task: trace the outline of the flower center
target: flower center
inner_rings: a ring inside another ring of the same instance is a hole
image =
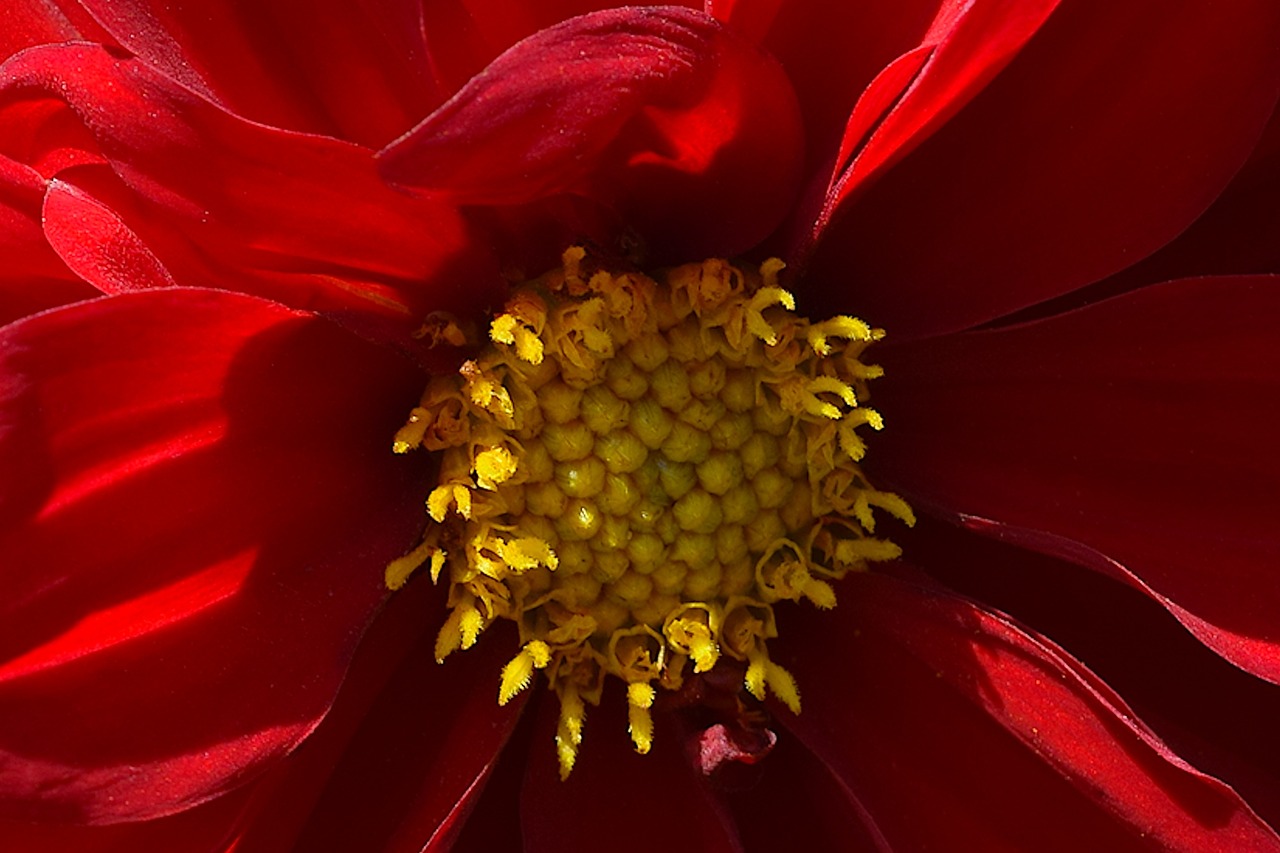
[[[529,684],[535,670],[544,670],[562,705],[556,741],[562,777],[570,773],[581,742],[586,704],[597,705],[609,674],[625,682],[634,748],[647,753],[654,737],[650,709],[659,688],[677,689],[688,672],[706,673],[725,655],[745,664],[744,688],[759,700],[770,690],[797,714],[801,700],[792,675],[769,658],[766,642],[777,635],[772,607],[777,601],[806,599],[824,610],[837,603],[830,581],[901,553],[893,543],[873,537],[876,507],[912,524],[912,510],[898,496],[873,489],[857,466],[865,448],[857,428],[883,426],[879,414],[864,405],[867,381],[882,372],[860,360],[863,350],[884,333],[845,315],[814,324],[793,314],[794,298],[776,284],[782,262],[770,259],[756,272],[715,259],[648,275],[602,268],[577,247],[564,252],[563,267],[517,287],[490,327],[490,343],[455,375],[435,377],[393,443],[396,453],[420,447],[441,452],[438,483],[426,500],[430,522],[422,544],[386,568],[386,586],[396,590],[422,565],[437,583],[447,568],[450,613],[437,638],[436,658],[470,647],[497,618],[516,622],[522,647],[501,673],[498,702],[504,704]]]

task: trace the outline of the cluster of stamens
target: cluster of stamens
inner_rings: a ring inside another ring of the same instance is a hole
[[[522,647],[501,673],[498,701],[504,704],[529,684],[535,670],[544,670],[562,705],[556,744],[563,777],[574,766],[588,704],[598,704],[608,674],[626,683],[632,741],[642,754],[653,744],[651,708],[659,688],[678,689],[687,672],[706,673],[725,655],[745,664],[744,689],[761,700],[769,690],[796,713],[800,696],[791,674],[769,659],[765,641],[776,636],[773,603],[804,598],[826,610],[837,603],[830,581],[900,553],[893,543],[873,537],[876,507],[911,524],[911,510],[898,496],[872,489],[857,465],[865,450],[858,427],[882,428],[880,415],[865,406],[866,382],[881,371],[858,360],[865,348],[884,333],[848,316],[813,324],[794,315],[794,298],[776,284],[781,261],[743,271],[720,259],[679,267],[656,276],[596,268],[580,247],[566,251],[562,268],[519,286],[491,325],[488,344],[455,375],[435,377],[394,441],[396,453],[420,446],[441,453],[438,483],[426,501],[430,522],[422,544],[386,568],[386,584],[395,590],[424,565],[436,583],[447,568],[450,613],[437,638],[436,658],[471,647],[485,628],[500,618],[517,623]]]

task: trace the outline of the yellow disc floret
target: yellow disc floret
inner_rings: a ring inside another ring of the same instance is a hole
[[[768,691],[797,713],[800,693],[790,673],[769,659],[766,642],[777,634],[772,605],[804,599],[824,610],[836,606],[834,579],[900,553],[893,543],[873,537],[876,508],[912,524],[911,510],[898,496],[873,489],[857,466],[865,451],[858,427],[882,428],[880,415],[865,406],[867,382],[881,371],[859,361],[865,348],[884,334],[851,317],[837,317],[815,324],[794,315],[795,298],[776,284],[782,263],[771,259],[756,272],[717,259],[671,269],[654,276],[601,269],[579,247],[566,251],[562,268],[515,288],[480,354],[454,376],[434,378],[392,445],[397,453],[420,447],[441,452],[438,481],[427,500],[428,527],[422,544],[386,568],[386,585],[395,590],[423,565],[437,582],[447,568],[450,614],[436,639],[437,658],[467,647],[497,618],[517,623],[522,647],[501,672],[498,701],[505,705],[542,670],[562,702],[556,742],[563,777],[575,763],[588,704],[598,704],[607,674],[625,684],[631,736],[638,752],[648,752],[654,739],[650,710],[660,689],[678,689],[687,671],[705,673],[726,655],[745,667],[744,689],[762,700]]]

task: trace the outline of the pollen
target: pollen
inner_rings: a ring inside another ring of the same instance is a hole
[[[882,373],[861,356],[884,332],[844,315],[814,323],[796,315],[795,297],[779,286],[780,260],[749,269],[716,259],[648,274],[611,268],[575,246],[564,253],[562,268],[517,286],[472,358],[453,376],[435,376],[392,443],[397,454],[420,448],[438,452],[438,475],[426,501],[427,528],[421,543],[386,568],[385,585],[398,589],[417,571],[448,584],[449,613],[436,640],[437,659],[470,647],[498,619],[515,623],[520,647],[498,676],[498,703],[506,704],[542,674],[561,702],[555,746],[563,778],[571,772],[582,744],[586,713],[613,683],[626,695],[633,748],[647,754],[655,739],[652,711],[661,694],[729,659],[738,663],[744,692],[762,701],[768,694],[799,714],[800,689],[789,672],[770,658],[768,644],[777,637],[774,606],[800,601],[820,612],[836,606],[839,578],[900,554],[896,544],[874,536],[877,512],[914,524],[911,508],[898,496],[874,489],[858,466],[867,448],[859,431],[882,429],[883,418],[867,405],[867,383]]]

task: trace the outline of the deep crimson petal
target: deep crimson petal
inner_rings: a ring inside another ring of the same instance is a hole
[[[895,102],[886,116],[882,100],[888,93],[881,91],[875,99],[860,99],[846,126],[825,209],[815,224],[812,240],[820,240],[825,227],[861,186],[905,156],[957,112],[1018,54],[1059,5],[1059,0],[1040,0],[1011,4],[997,0],[982,2],[950,2],[941,4],[937,15],[920,44],[932,51],[916,75],[893,94]]]
[[[741,252],[762,239],[777,225],[792,200],[800,177],[803,137],[798,108],[786,76],[774,61],[706,16],[678,7],[628,7],[582,16],[533,35],[499,57],[439,110],[381,155],[384,172],[393,182],[464,204],[517,205],[566,194],[584,195],[606,206],[647,240],[653,252],[669,257]]]
[[[750,841],[749,850],[808,850],[841,853],[859,851],[882,853],[892,850],[871,816],[853,792],[796,738],[782,736],[760,767],[761,773],[758,782],[730,794],[735,820],[742,836]]]
[[[921,518],[909,535],[893,534],[915,564],[928,567],[929,575],[963,594],[1010,615],[1061,645],[1119,693],[1176,753],[1201,770],[1227,782],[1274,828],[1280,820],[1280,741],[1274,737],[1275,720],[1280,718],[1280,689],[1230,664],[1191,635],[1163,606],[1133,587],[1066,561],[1029,551],[926,516]]]
[[[203,0],[177,3],[152,0],[80,0],[120,44],[173,79],[212,98],[241,116],[274,126],[332,136],[377,148],[405,131],[440,101],[429,76],[418,1],[410,0],[276,0],[249,3],[244,0]]]
[[[655,715],[655,745],[647,756],[636,755],[627,733],[624,690],[606,690],[600,709],[589,707],[584,739],[574,770],[565,782],[559,780],[554,738],[558,715],[558,700],[548,691],[537,697],[530,711],[537,714],[520,804],[520,820],[524,835],[524,850],[539,853],[604,848],[617,853],[642,853],[672,845],[673,836],[684,849],[718,853],[743,850],[724,803],[696,772],[675,727],[662,715]]]
[[[706,11],[761,45],[781,62],[796,90],[804,117],[808,146],[808,170],[823,173],[822,187],[825,191],[842,132],[860,95],[877,75],[900,56],[918,50],[941,6],[953,5],[947,0],[901,0],[892,4],[823,0],[796,3],[783,0],[709,0]]]
[[[143,851],[163,851],[167,853],[211,853],[227,850],[252,788],[246,789],[175,815],[151,821],[103,826],[81,826],[61,824],[25,824],[0,820],[0,844],[3,849],[20,853],[139,853]]]
[[[771,0],[733,0],[710,3],[712,13],[753,34],[782,61],[797,89],[806,119],[810,181],[802,206],[790,226],[790,257],[806,256],[834,214],[860,186],[904,156],[968,102],[1018,53],[1058,4],[1058,0],[1040,0],[1011,4],[1000,0],[907,2],[888,5],[830,0],[815,11],[813,3],[789,4]]]
[[[141,63],[86,44],[30,50],[8,62],[0,73],[0,151],[66,182],[77,203],[46,207],[46,231],[75,267],[106,292],[119,286],[101,265],[75,262],[78,256],[105,257],[136,244],[146,252],[121,259],[123,267],[152,268],[158,263],[181,285],[234,289],[350,319],[400,328],[406,336],[429,310],[475,311],[484,307],[501,281],[483,271],[484,255],[472,257],[465,224],[451,207],[395,193],[377,177],[370,151],[347,143],[272,129],[237,118]],[[117,227],[84,229],[80,214],[96,206],[104,212],[94,222],[117,218]]]
[[[1091,283],[1137,261],[1173,238],[1205,210],[1249,156],[1280,95],[1280,6],[1266,0],[1185,3],[1174,13],[1157,0],[1121,4],[1087,0],[1061,7],[1009,67],[952,120],[857,199],[828,229],[815,255],[807,282],[828,308],[853,309],[902,338],[966,328]],[[858,288],[856,306],[848,294]]]
[[[1192,276],[1206,275],[1280,273],[1280,241],[1274,238],[1280,231],[1280,112],[1279,108],[1273,115],[1261,142],[1249,160],[1222,195],[1189,229],[1154,255],[1111,280],[1101,283],[1098,289],[1123,288]]]
[[[95,296],[97,291],[74,275],[48,245],[41,227],[41,208],[46,182],[30,168],[0,155],[0,256],[5,260],[0,266],[0,326],[46,309]]]
[[[226,292],[165,289],[98,299],[29,318],[0,331],[0,456],[6,475],[0,486],[0,623],[0,802],[14,817],[103,822],[159,817],[225,791],[292,748],[324,715],[364,625],[383,595],[380,568],[412,542],[420,521],[420,488],[407,477],[415,467],[387,452],[389,437],[418,393],[418,370],[314,316]]]
[[[448,849],[486,783],[519,716],[523,699],[500,708],[496,701],[498,676],[515,644],[515,637],[486,636],[476,649],[455,655],[442,666],[434,661],[435,629],[442,620],[443,596],[433,597],[416,613],[419,623],[429,626],[369,711],[337,764],[295,848],[300,851],[355,850],[407,853]]]
[[[1030,636],[1006,618],[954,596],[873,572],[845,579],[837,613],[790,620],[783,634],[786,646],[808,652],[778,659],[795,674],[804,691],[804,713],[786,719],[787,726],[861,798],[894,849],[1140,850],[1275,849],[1280,841],[1227,786],[1192,769],[1163,745],[1104,684],[1046,640]]]
[[[885,348],[882,355],[890,377],[876,393],[889,423],[875,454],[880,480],[915,497],[920,505],[962,518],[970,527],[1125,578],[1160,599],[1201,639],[1242,668],[1280,682],[1280,587],[1274,579],[1280,545],[1273,522],[1280,466],[1274,438],[1280,431],[1280,361],[1275,330],[1280,322],[1280,278],[1265,276],[1186,280],[1154,286],[1036,323]]]
[[[437,104],[451,96],[494,59],[513,45],[541,30],[573,17],[618,5],[607,0],[544,0],[534,3],[523,0],[435,0],[422,5],[423,24],[432,74],[437,88],[443,95]],[[701,9],[702,3],[691,0],[685,6]]]

